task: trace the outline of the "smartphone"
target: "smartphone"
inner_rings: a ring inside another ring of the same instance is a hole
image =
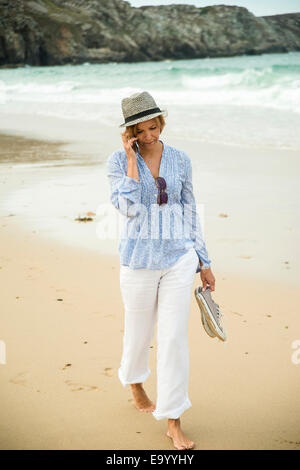
[[[132,146],[133,149],[136,154],[139,149],[139,147],[137,141],[134,141],[133,145]]]

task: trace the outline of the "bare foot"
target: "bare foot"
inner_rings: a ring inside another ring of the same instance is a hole
[[[131,384],[131,388],[136,408],[140,411],[151,412],[155,410],[155,405],[148,397],[141,383],[139,384]]]
[[[181,450],[194,448],[194,442],[187,438],[183,432],[182,431],[180,425],[180,418],[173,420],[169,419],[168,422],[168,430],[166,434],[169,437],[173,439],[173,443],[175,448]]]

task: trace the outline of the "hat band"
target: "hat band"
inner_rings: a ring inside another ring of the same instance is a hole
[[[134,120],[145,116],[149,114],[153,114],[161,111],[159,107],[154,107],[156,108],[149,109],[145,111],[135,114],[130,116],[125,119],[125,123],[127,123]]]

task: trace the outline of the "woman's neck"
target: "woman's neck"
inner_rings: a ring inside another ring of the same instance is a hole
[[[140,153],[143,158],[155,158],[159,153],[159,155],[161,154],[163,149],[163,145],[161,141],[157,140],[159,141],[150,149],[146,149],[140,146]]]

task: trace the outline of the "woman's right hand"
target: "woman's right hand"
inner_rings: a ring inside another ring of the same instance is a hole
[[[135,141],[138,140],[137,137],[134,137],[130,139],[128,139],[128,135],[126,131],[124,131],[121,135],[123,141],[123,145],[128,159],[136,158],[136,153],[133,148],[132,146]]]

